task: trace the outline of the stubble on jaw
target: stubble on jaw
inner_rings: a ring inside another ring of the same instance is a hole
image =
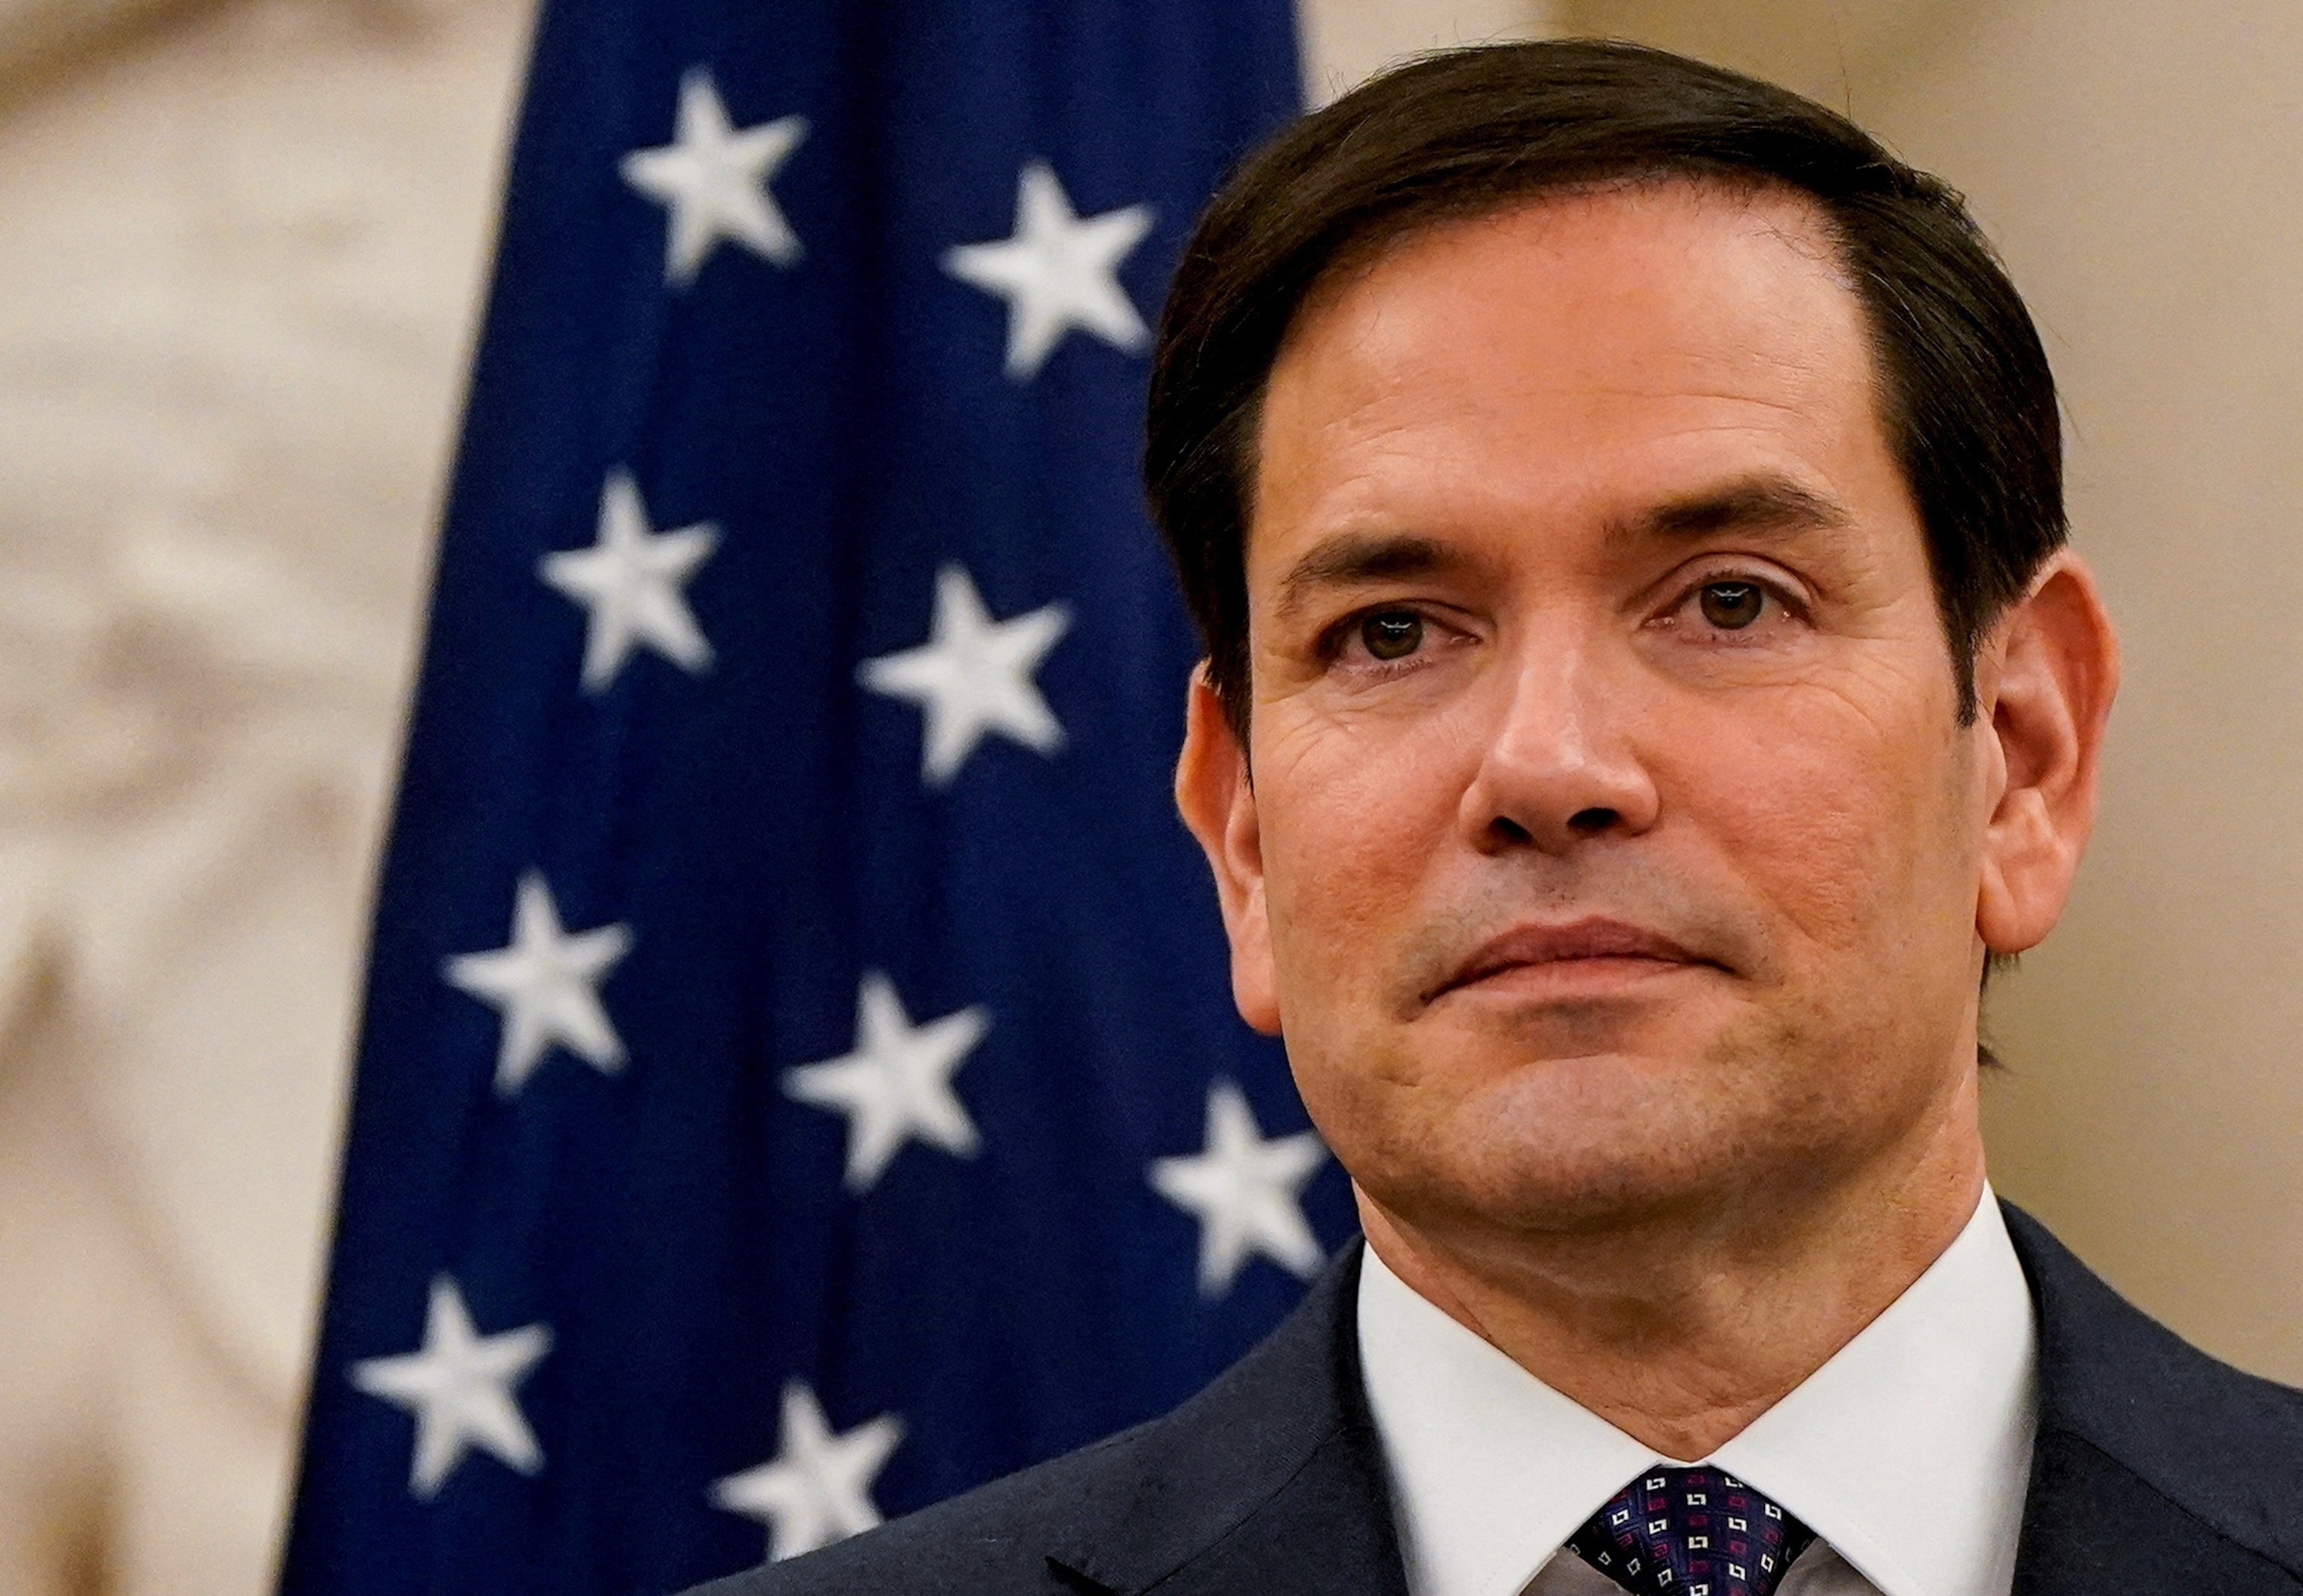
[[[1290,1046],[1346,1049],[1351,1057],[1297,1058],[1307,1102],[1354,1176],[1384,1208],[1434,1231],[1533,1238],[1650,1230],[1724,1241],[1737,1229],[1779,1232],[1825,1188],[1862,1179],[1864,1167],[1917,1135],[1943,1094],[1947,1073],[1883,1068],[1878,1051],[1928,1043],[1876,1016],[1822,1009],[1783,991],[1786,961],[1747,917],[1698,905],[1658,873],[1608,894],[1596,910],[1664,932],[1721,967],[1669,979],[1712,989],[1513,1006],[1403,1001],[1507,923],[1488,906],[1466,908],[1420,928],[1380,1001],[1397,1019],[1377,1026],[1321,1026],[1318,1037],[1291,1034]],[[1525,913],[1531,895],[1504,886],[1482,896]]]
[[[1850,1128],[1818,1111],[1845,1102],[1796,1088],[1804,1073],[1788,1062],[1812,1043],[1771,1015],[1750,1012],[1691,1058],[1640,1052],[1624,1044],[1648,1017],[1625,1015],[1626,1001],[1553,1006],[1542,1017],[1498,1026],[1487,1053],[1514,1061],[1486,1066],[1455,1090],[1445,1090],[1431,1062],[1361,1077],[1376,1087],[1347,1113],[1362,1135],[1347,1160],[1356,1179],[1386,1210],[1433,1232],[1523,1240],[1664,1229],[1687,1241],[1737,1228],[1746,1214],[1779,1205],[1809,1179],[1784,1178],[1787,1167],[1818,1177],[1852,1167]],[[1512,1032],[1532,1029],[1540,1052]]]

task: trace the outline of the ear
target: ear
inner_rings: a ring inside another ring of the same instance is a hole
[[[1981,695],[1998,769],[1984,840],[1976,917],[1979,938],[1989,954],[2020,953],[2043,940],[2063,911],[2096,815],[2099,752],[2120,674],[2117,640],[2093,578],[2079,557],[2066,550],[2053,558],[2028,593],[2000,621],[1991,650],[1995,679]]]
[[[1235,1003],[1247,1024],[1268,1035],[1279,1033],[1279,1018],[1264,888],[1258,814],[1245,753],[1203,668],[1194,671],[1189,690],[1186,735],[1176,773],[1176,800],[1185,823],[1205,853],[1213,874],[1231,951]]]

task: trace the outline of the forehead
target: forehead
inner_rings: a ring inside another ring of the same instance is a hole
[[[1725,477],[1765,470],[1843,501],[1900,486],[1877,416],[1867,325],[1825,220],[1810,200],[1785,192],[1667,181],[1562,194],[1418,233],[1320,285],[1298,314],[1274,366],[1261,418],[1250,576],[1272,536],[1300,524],[1473,511],[1637,514],[1640,496],[1671,497]]]

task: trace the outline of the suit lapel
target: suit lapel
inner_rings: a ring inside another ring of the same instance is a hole
[[[1219,1539],[1156,1583],[1161,1596],[1406,1596],[1404,1573],[1375,1449],[1337,1432],[1319,1448],[1296,1475]]]
[[[2122,1464],[2065,1430],[2043,1428],[2035,1453],[2012,1596],[2290,1596],[2303,1586],[2279,1566],[2219,1533],[2141,1481]]]
[[[1190,1403],[1130,1440],[1143,1453],[1130,1488],[1114,1500],[1087,1504],[1080,1529],[1048,1552],[1051,1571],[1079,1591],[1135,1596],[1155,1588],[1164,1596],[1407,1596],[1378,1440],[1359,1372],[1355,1314],[1361,1244],[1354,1239],[1275,1335]]]
[[[2299,1408],[2295,1395],[2216,1364],[2130,1306],[2022,1212],[2004,1204],[2012,1239],[2033,1290],[2038,1330],[2038,1426],[2013,1583],[2013,1596],[2295,1596],[2303,1587],[2293,1573],[2303,1541],[2294,1502]]]

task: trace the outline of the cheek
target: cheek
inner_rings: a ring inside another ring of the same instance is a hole
[[[1669,789],[1751,892],[1767,904],[1796,944],[1778,950],[1896,960],[1944,913],[1972,919],[1972,882],[1961,887],[1962,843],[1952,710],[1897,680],[1859,680],[1771,696],[1738,714],[1691,716],[1669,744]]]
[[[1399,722],[1373,725],[1308,719],[1290,724],[1276,714],[1257,740],[1255,756],[1261,858],[1284,1020],[1293,994],[1322,993],[1320,1004],[1296,1009],[1309,1018],[1335,1005],[1363,1007],[1384,992],[1383,971],[1412,925],[1425,870],[1444,850],[1464,784],[1449,730],[1442,724]]]

